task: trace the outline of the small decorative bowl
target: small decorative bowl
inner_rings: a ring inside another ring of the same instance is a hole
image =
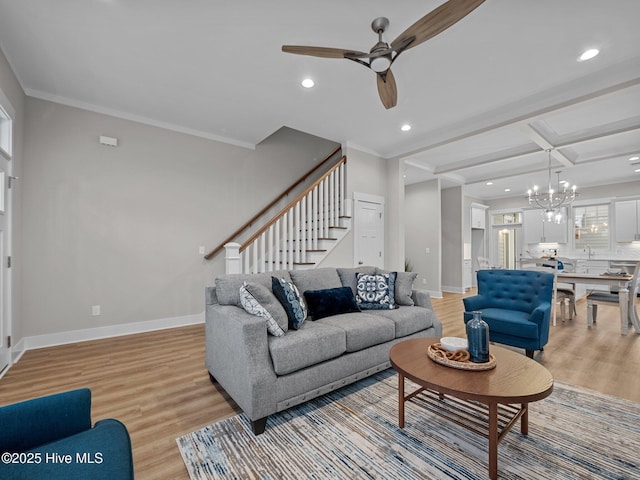
[[[468,348],[468,344],[467,339],[458,337],[441,337],[440,342],[442,347],[449,351],[463,350]]]

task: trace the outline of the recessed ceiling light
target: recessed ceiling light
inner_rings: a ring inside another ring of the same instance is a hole
[[[585,61],[593,58],[599,54],[599,50],[594,48],[586,50],[582,53],[578,59],[578,61]]]
[[[309,78],[305,78],[301,83],[302,86],[306,88],[312,88],[315,84],[313,80]]]
[[[633,156],[629,158],[629,161],[635,161],[640,159],[640,157],[636,156]]]
[[[505,192],[509,192],[512,190],[509,188],[505,188],[504,190]]]
[[[487,186],[493,185],[493,182],[489,181],[487,182],[486,183]]]
[[[640,173],[640,169],[635,169],[634,172],[639,173]]]
[[[408,124],[405,124],[401,126],[401,130],[405,132],[408,131],[410,131],[412,127]]]

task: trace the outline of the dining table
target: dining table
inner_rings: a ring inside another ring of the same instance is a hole
[[[557,272],[557,281],[561,283],[576,284],[588,284],[615,286],[619,287],[618,299],[619,303],[621,331],[621,335],[627,335],[630,326],[634,326],[636,333],[640,333],[640,322],[635,314],[635,308],[629,308],[629,284],[633,277],[629,274],[624,273],[616,274],[603,273],[599,274],[562,272]],[[593,323],[593,319],[589,317],[588,326],[591,327]]]

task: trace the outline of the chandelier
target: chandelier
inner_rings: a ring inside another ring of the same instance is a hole
[[[577,195],[576,188],[576,184],[569,188],[569,182],[560,182],[560,171],[556,171],[557,177],[556,188],[552,188],[551,161],[551,149],[547,149],[548,157],[548,187],[546,192],[540,191],[537,185],[528,190],[528,199],[529,205],[542,209],[544,212],[544,217],[547,222],[562,223],[565,219],[562,207],[570,205],[574,200]]]

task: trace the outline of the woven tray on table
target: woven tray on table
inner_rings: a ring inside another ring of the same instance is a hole
[[[486,371],[495,368],[496,364],[495,357],[491,354],[489,354],[489,362],[483,363],[475,363],[468,361],[458,361],[449,359],[442,355],[440,343],[436,343],[429,346],[427,350],[427,354],[431,360],[442,365],[462,370],[477,371]]]

